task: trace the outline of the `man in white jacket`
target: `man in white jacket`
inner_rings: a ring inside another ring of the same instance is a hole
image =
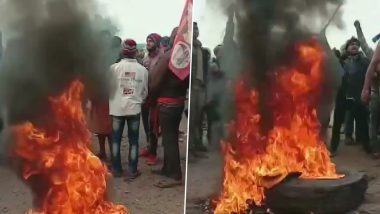
[[[127,179],[129,180],[137,178],[141,174],[137,169],[138,164],[139,142],[139,134],[140,120],[141,106],[144,102],[148,93],[148,71],[141,65],[137,62],[136,58],[137,50],[135,41],[127,38],[122,45],[122,51],[123,59],[119,62],[111,66],[111,71],[117,83],[116,89],[110,98],[109,104],[110,110],[110,114],[112,118],[112,169],[115,177],[120,177],[122,174],[120,148],[125,122],[127,122],[129,143],[128,162],[128,168]]]

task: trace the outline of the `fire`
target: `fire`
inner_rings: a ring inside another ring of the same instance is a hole
[[[30,122],[14,127],[15,139],[16,144],[14,153],[21,161],[22,178],[30,185],[35,195],[35,205],[37,210],[29,211],[29,214],[127,214],[128,212],[126,208],[120,205],[115,205],[110,202],[106,201],[106,181],[108,174],[107,168],[90,150],[90,134],[86,126],[85,118],[82,109],[82,95],[84,87],[80,81],[74,81],[68,89],[61,96],[54,98],[49,98],[51,107],[53,114],[50,124],[45,127],[37,127]]]
[[[226,214],[243,212],[248,208],[247,201],[252,199],[257,206],[263,206],[265,199],[265,190],[271,188],[293,173],[299,173],[301,179],[338,179],[344,177],[336,173],[336,167],[331,161],[329,152],[319,136],[319,123],[316,112],[317,101],[320,95],[320,86],[323,79],[322,72],[324,53],[320,45],[316,41],[312,40],[295,46],[298,61],[292,65],[279,68],[271,77],[271,97],[269,105],[274,117],[274,125],[267,136],[261,135],[259,129],[260,115],[258,109],[258,99],[260,95],[257,91],[249,89],[243,81],[238,82],[236,86],[236,120],[230,125],[232,136],[229,142],[223,142],[223,149],[225,161],[224,170],[223,192],[217,202],[215,214]]]

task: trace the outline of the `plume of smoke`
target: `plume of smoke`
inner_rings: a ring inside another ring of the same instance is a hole
[[[9,37],[6,43],[6,47],[0,70],[0,97],[1,107],[6,110],[6,117],[9,124],[19,123],[28,120],[34,122],[41,122],[48,118],[48,97],[59,94],[75,79],[80,79],[86,84],[86,95],[106,98],[111,88],[110,79],[108,75],[108,66],[104,40],[98,32],[94,31],[91,21],[91,12],[95,10],[95,3],[91,1],[79,0],[2,0],[1,5],[1,27]]]
[[[271,0],[238,0],[232,1],[220,0],[216,0],[229,15],[232,6],[236,12],[236,17],[238,28],[238,41],[242,58],[243,70],[252,86],[258,90],[260,94],[260,98],[259,107],[261,111],[262,119],[262,131],[265,132],[271,129],[272,125],[271,114],[267,99],[270,92],[268,86],[268,77],[270,73],[280,66],[294,62],[294,57],[290,49],[295,43],[319,34],[325,26],[332,14],[334,9],[344,2],[341,0]],[[339,13],[332,23],[341,28],[343,25]]]

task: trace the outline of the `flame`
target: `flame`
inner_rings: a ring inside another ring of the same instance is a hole
[[[32,210],[28,211],[28,214],[127,214],[128,212],[126,208],[120,205],[115,205],[110,202],[106,201],[106,181],[108,174],[107,168],[102,163],[90,150],[90,134],[87,129],[84,114],[82,110],[82,95],[84,87],[82,83],[76,80],[71,85],[61,96],[54,98],[49,98],[53,116],[49,125],[42,128],[38,128],[30,122],[14,127],[15,138],[16,142],[15,151],[15,155],[21,160],[22,170],[22,178],[33,188],[35,195],[35,201],[39,202],[36,211]]]
[[[270,107],[274,117],[274,125],[267,136],[260,134],[259,125],[261,117],[258,110],[259,92],[249,89],[243,81],[239,81],[236,85],[236,106],[237,110],[236,120],[230,124],[232,139],[222,143],[224,156],[224,174],[223,191],[216,203],[215,214],[227,214],[244,212],[248,207],[247,201],[253,200],[256,206],[263,206],[265,199],[265,190],[278,184],[289,175],[295,173],[301,174],[300,179],[338,179],[344,176],[337,174],[335,165],[331,161],[329,152],[319,136],[320,127],[316,112],[317,101],[320,97],[320,87],[322,79],[322,66],[325,55],[322,48],[314,39],[294,46],[298,57],[296,63],[290,66],[280,67],[271,77],[270,87],[271,91]]]

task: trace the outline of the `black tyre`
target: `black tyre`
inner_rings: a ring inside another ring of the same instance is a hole
[[[274,213],[279,214],[308,214],[312,213],[319,214],[345,214],[356,209],[363,202],[366,191],[368,187],[368,182],[365,175],[360,173],[357,174],[346,172],[344,178],[336,180],[303,180],[293,177],[288,179],[277,186],[267,191],[267,204]]]

